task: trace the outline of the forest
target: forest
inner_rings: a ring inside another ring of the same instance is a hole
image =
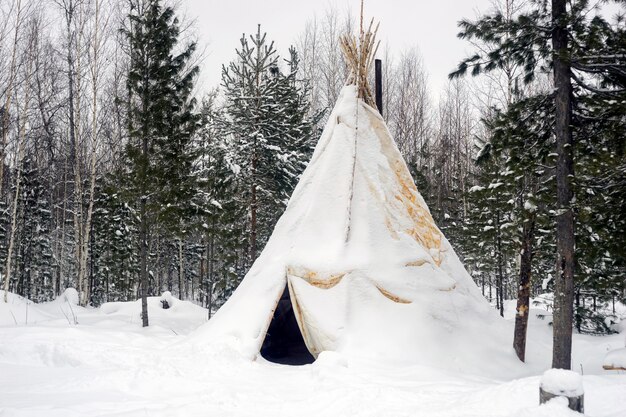
[[[81,306],[131,300],[165,291],[215,311],[229,298],[264,247],[311,156],[322,129],[348,75],[338,42],[339,35],[356,31],[352,14],[330,7],[322,14],[311,18],[291,45],[274,45],[271,27],[250,27],[228,63],[211,62],[199,49],[191,22],[180,20],[176,5],[160,0],[5,0],[0,3],[0,259],[3,289],[40,303],[52,300],[69,287],[77,288]],[[484,295],[502,315],[507,299],[522,299],[553,292],[562,268],[558,263],[557,229],[572,227],[573,323],[579,333],[608,334],[616,302],[625,300],[626,196],[626,28],[623,14],[601,14],[597,3],[577,0],[562,18],[567,42],[562,57],[570,67],[568,103],[563,104],[554,85],[551,15],[545,1],[497,0],[491,12],[459,23],[459,34],[476,53],[460,57],[444,90],[433,95],[418,45],[397,52],[382,44],[376,56],[382,60],[383,116],[430,211]],[[195,87],[202,65],[222,65],[221,85],[200,91]],[[569,120],[560,120],[555,109],[564,105],[571,110]],[[561,144],[555,132],[566,125],[570,138]],[[557,170],[564,169],[568,189],[558,185]],[[558,160],[564,148],[570,161]]]

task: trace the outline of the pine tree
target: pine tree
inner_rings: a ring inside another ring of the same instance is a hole
[[[247,207],[249,260],[253,261],[265,243],[278,217],[283,210],[312,152],[312,136],[318,116],[309,117],[308,91],[297,82],[298,59],[295,50],[291,49],[287,72],[283,73],[279,67],[279,58],[272,42],[268,43],[259,26],[256,34],[248,39],[245,35],[241,38],[241,47],[237,51],[237,59],[223,68],[222,82],[226,99],[223,132],[230,139],[231,162],[237,171],[237,180],[241,204]]]
[[[578,174],[575,182],[577,223],[576,232],[577,245],[576,249],[577,269],[581,272],[576,281],[576,308],[575,321],[577,329],[582,332],[606,333],[611,331],[605,323],[606,319],[598,310],[598,304],[626,297],[623,277],[626,270],[626,238],[624,234],[626,218],[623,208],[626,167],[625,149],[626,123],[623,116],[626,111],[626,29],[623,16],[619,16],[612,25],[599,15],[587,22],[573,26],[577,41],[574,45],[573,75],[577,88],[574,92],[578,104],[575,109],[574,130],[581,132],[576,135],[576,149],[579,159],[576,168]],[[585,296],[591,296],[593,309],[585,306]]]
[[[9,207],[4,199],[0,197],[0,261],[0,265],[6,264],[6,260],[8,245],[8,238],[10,223],[10,214]]]
[[[613,87],[612,91],[604,91],[605,96],[619,94],[624,90],[615,87],[623,73],[624,64],[622,55],[608,52],[619,51],[623,44],[623,29],[615,29],[598,16],[589,19],[590,3],[586,0],[580,0],[569,3],[569,10],[564,0],[552,0],[550,9],[545,1],[531,1],[528,11],[519,15],[516,19],[508,20],[499,12],[482,17],[476,22],[464,21],[460,24],[462,31],[459,36],[463,38],[480,40],[491,46],[488,53],[481,52],[463,61],[451,77],[463,75],[470,69],[473,75],[503,67],[509,62],[514,62],[524,68],[524,81],[531,82],[538,73],[546,73],[551,69],[554,76],[554,93],[550,95],[554,123],[551,130],[555,138],[555,153],[557,157],[555,172],[556,186],[555,197],[552,201],[554,215],[556,219],[557,267],[555,285],[553,366],[569,369],[571,365],[571,344],[574,286],[574,213],[576,200],[574,196],[574,166],[579,164],[574,155],[574,137],[582,136],[583,96],[588,92],[598,90],[590,84],[591,80]]]
[[[552,127],[555,121],[548,115],[553,114],[551,98],[545,94],[527,99],[521,99],[509,105],[506,111],[498,112],[489,126],[492,135],[491,142],[496,153],[505,156],[504,165],[508,174],[507,180],[511,201],[509,213],[512,230],[509,238],[514,244],[515,248],[512,252],[520,259],[519,266],[516,317],[514,336],[514,347],[520,360],[524,361],[530,296],[532,283],[531,278],[533,271],[533,259],[536,253],[554,253],[547,247],[550,243],[544,240],[540,252],[536,250],[538,245],[536,232],[537,226],[548,223],[550,230],[554,230],[551,219],[547,218],[546,203],[550,201],[553,194],[554,165]]]
[[[160,0],[146,0],[134,3],[129,16],[130,26],[125,31],[130,50],[130,64],[127,83],[128,95],[127,107],[129,140],[126,151],[129,164],[129,180],[125,190],[126,197],[134,204],[138,203],[140,259],[140,281],[143,325],[148,326],[147,297],[149,289],[148,242],[154,223],[174,234],[184,233],[184,220],[193,209],[191,201],[196,188],[192,170],[191,142],[196,127],[197,117],[193,112],[195,102],[190,96],[198,70],[197,66],[189,65],[196,47],[194,43],[184,46],[178,54],[180,30],[179,23],[171,7],[163,7]]]

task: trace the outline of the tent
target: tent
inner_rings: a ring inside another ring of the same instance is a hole
[[[481,294],[445,237],[435,224],[382,117],[373,105],[367,84],[367,66],[359,63],[371,60],[373,38],[369,30],[358,40],[343,39],[344,50],[353,69],[353,74],[341,92],[307,167],[263,251],[237,289],[201,332],[205,340],[227,342],[252,359],[264,358],[271,361],[294,364],[309,363],[326,351],[339,352],[350,356],[402,362],[409,361],[465,368],[479,357],[488,357],[496,367],[500,357],[509,364],[515,362],[502,322]]]

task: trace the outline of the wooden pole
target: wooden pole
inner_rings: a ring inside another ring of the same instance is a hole
[[[383,102],[382,95],[383,97],[382,84],[382,61],[379,59],[375,59],[375,94],[376,106],[378,109],[381,116],[383,116]]]
[[[376,105],[375,100],[368,82],[368,73],[377,51],[379,44],[376,40],[376,36],[379,24],[373,27],[374,21],[372,18],[366,32],[364,29],[363,22],[363,2],[361,2],[361,12],[360,31],[358,37],[351,34],[345,34],[340,37],[340,46],[343,52],[346,64],[350,69],[348,79],[346,85],[357,85],[358,97],[371,106]]]

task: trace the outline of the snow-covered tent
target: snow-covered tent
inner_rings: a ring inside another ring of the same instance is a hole
[[[265,248],[237,289],[201,332],[202,338],[208,341],[228,341],[244,354],[287,363],[308,363],[325,351],[344,352],[354,356],[445,365],[466,369],[481,356],[496,366],[515,364],[509,338],[501,330],[502,322],[480,293],[447,240],[435,224],[383,119],[377,110],[363,99],[362,86],[350,81],[342,90],[309,163]],[[356,75],[351,80],[367,79]]]

